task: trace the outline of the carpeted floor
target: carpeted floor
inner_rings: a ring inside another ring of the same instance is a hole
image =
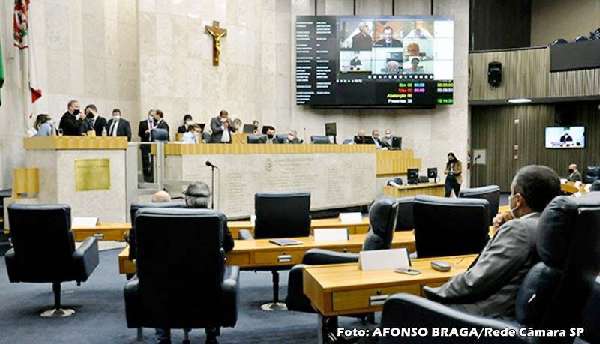
[[[40,309],[52,304],[53,300],[50,284],[9,284],[4,259],[0,259],[0,343],[20,344],[39,343],[67,344],[100,343],[104,344],[133,343],[136,339],[136,330],[126,328],[123,295],[124,277],[118,274],[117,263],[118,249],[100,252],[100,264],[89,280],[78,287],[73,283],[63,283],[63,303],[74,307],[78,311],[73,317],[62,319],[43,319],[38,316]],[[240,310],[237,326],[232,329],[223,329],[219,339],[219,343],[317,343],[317,315],[292,312],[264,312],[258,307],[272,298],[271,277],[270,272],[242,272],[240,280],[241,285]],[[192,343],[204,343],[204,330],[192,331]],[[340,317],[340,326],[361,326],[356,319]],[[281,272],[281,297],[285,297],[287,286],[287,272]],[[144,329],[145,343],[154,343],[154,329]],[[181,342],[183,332],[175,330],[173,334],[173,343]]]

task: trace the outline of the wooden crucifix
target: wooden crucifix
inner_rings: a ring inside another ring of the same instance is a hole
[[[213,39],[213,66],[219,66],[221,47],[221,38],[227,35],[227,30],[221,27],[218,21],[213,21],[213,26],[205,25],[205,33],[211,35]]]

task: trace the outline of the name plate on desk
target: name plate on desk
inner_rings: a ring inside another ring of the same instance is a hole
[[[75,162],[76,191],[105,190],[109,190],[111,185],[110,180],[110,159],[77,159]]]
[[[350,213],[340,213],[339,216],[340,222],[344,224],[357,224],[362,222],[362,214],[359,212],[352,212]]]
[[[73,216],[71,228],[94,228],[98,223],[98,218],[96,217],[74,217]]]
[[[410,267],[410,260],[407,248],[398,248],[400,249],[380,250],[361,251],[359,258],[360,269],[364,271],[379,270],[391,270],[401,268],[406,268]]]
[[[316,228],[313,230],[314,240],[316,243],[331,242],[348,241],[349,237],[347,228]]]

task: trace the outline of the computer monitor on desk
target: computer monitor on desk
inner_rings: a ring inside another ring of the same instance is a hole
[[[247,143],[250,144],[265,144],[267,141],[267,136],[265,135],[248,135],[247,138]]]
[[[249,134],[253,134],[256,127],[252,124],[244,124],[243,129],[243,133]]]
[[[427,177],[430,179],[434,179],[434,183],[437,183],[437,179],[438,173],[437,168],[428,168],[427,171]]]
[[[355,136],[354,138],[354,142],[357,144],[375,144],[375,143],[372,136]]]
[[[407,169],[407,184],[418,184],[419,180],[419,178],[418,174],[419,170],[417,169]]]

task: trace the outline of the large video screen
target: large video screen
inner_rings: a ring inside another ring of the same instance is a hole
[[[546,127],[545,130],[545,148],[585,148],[585,127]]]
[[[346,16],[298,16],[296,20],[296,103],[315,106],[350,107],[429,107],[453,103],[453,90],[454,21],[448,17],[420,16],[368,17]]]

